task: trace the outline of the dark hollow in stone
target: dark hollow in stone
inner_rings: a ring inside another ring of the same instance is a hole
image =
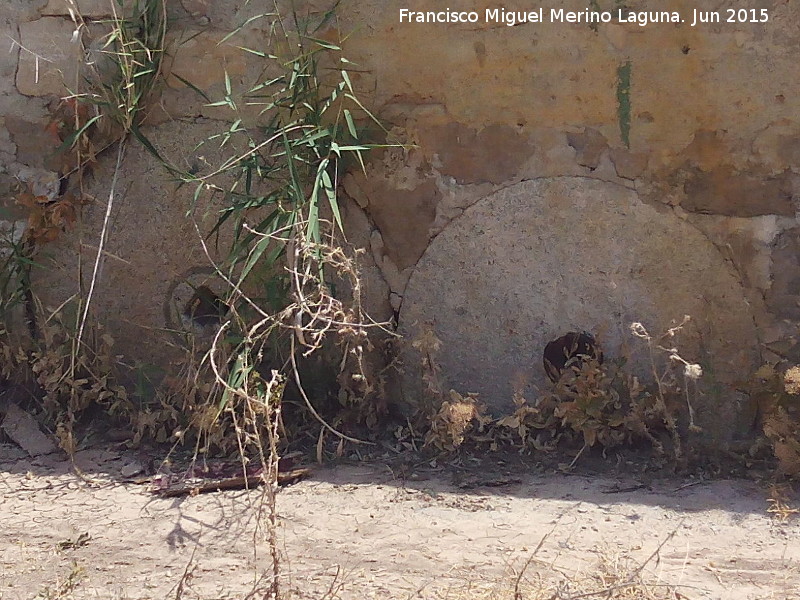
[[[558,382],[564,370],[570,367],[579,366],[585,360],[595,359],[598,363],[603,364],[603,353],[593,335],[587,332],[570,332],[548,343],[545,347],[543,357],[544,369],[549,379],[554,383]]]
[[[229,310],[228,305],[223,302],[221,298],[205,285],[201,285],[196,289],[194,294],[185,307],[183,313],[185,317],[202,327],[213,326],[218,326]]]

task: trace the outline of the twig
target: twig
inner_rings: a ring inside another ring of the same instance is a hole
[[[567,468],[567,470],[571,470],[573,468],[588,446],[588,444],[584,443],[584,444],[580,450],[573,459]]]
[[[195,545],[193,549],[192,554],[176,587],[175,600],[182,600],[183,596],[184,586],[191,578],[197,565],[193,565],[195,553],[196,553],[197,545]]]
[[[322,418],[313,406],[303,388],[297,365],[295,356],[296,352],[296,345],[295,338],[291,337],[291,342],[290,359],[296,384],[307,407],[318,422],[326,429],[341,439],[358,444],[373,445],[377,445],[373,442],[358,439],[348,436],[334,428]]]
[[[34,83],[39,84],[39,69],[40,71],[39,61],[42,61],[52,63],[53,61],[29,49],[21,44],[21,43],[6,33],[6,37],[10,39],[12,43],[9,52],[12,52],[15,46],[28,53],[34,57],[35,65],[35,72]]]
[[[125,137],[119,141],[116,163],[109,193],[109,197],[100,238],[89,289],[76,340],[76,348],[80,348],[83,333],[99,273],[101,258],[104,254],[110,218],[112,212],[116,187],[120,171],[125,148]]]
[[[636,491],[643,489],[648,489],[650,486],[647,484],[642,483],[624,487],[616,487],[604,490],[603,489],[601,493],[608,494],[624,493]]]
[[[153,490],[154,494],[164,498],[178,497],[199,494],[231,490],[252,489],[260,485],[267,483],[262,475],[252,476],[239,476],[222,479],[208,480],[193,482],[167,488]],[[295,483],[310,476],[312,470],[306,467],[278,473],[277,484],[281,486]]]
[[[683,524],[685,521],[684,517],[678,524],[665,538],[651,554],[632,574],[639,575],[644,568],[661,550],[665,544],[673,538],[676,534],[678,530]]]
[[[520,588],[521,581],[527,569],[535,559],[537,553],[542,547],[552,531],[552,530],[543,536],[523,566],[515,581],[514,590],[514,600],[523,600],[523,597]]]
[[[692,487],[706,482],[702,481],[693,481],[695,482],[691,482],[683,484],[679,486],[672,490],[673,492],[677,492],[687,488]]]

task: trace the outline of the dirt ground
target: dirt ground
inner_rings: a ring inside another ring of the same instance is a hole
[[[431,598],[514,599],[513,586],[520,573],[521,598],[608,597],[603,595],[568,596],[570,582],[611,570],[639,573],[657,592],[668,584],[677,589],[676,599],[800,599],[800,519],[781,522],[767,512],[769,492],[766,484],[748,480],[643,479],[634,473],[627,477],[549,474],[495,465],[494,469],[433,469],[428,464],[399,472],[377,461],[315,468],[313,477],[279,491],[280,541],[285,579],[282,584],[289,598],[394,599]],[[260,491],[230,491],[167,499],[155,498],[143,484],[120,482],[146,468],[142,456],[95,448],[78,453],[76,461],[95,481],[81,480],[60,454],[30,460],[14,446],[0,444],[0,600],[41,598],[110,599],[178,599],[265,598],[258,576],[269,569],[268,549],[257,529]],[[536,596],[536,587],[560,579],[562,595]]]

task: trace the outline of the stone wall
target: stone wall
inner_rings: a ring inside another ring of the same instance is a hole
[[[759,0],[757,9],[767,9],[767,23],[726,23],[726,6],[717,7],[723,22],[691,25],[695,3],[679,0],[630,2],[639,11],[678,11],[685,23],[529,23],[512,26],[484,21],[484,10],[500,6],[485,0],[451,1],[451,9],[478,11],[478,23],[400,23],[399,9],[424,10],[427,3],[343,0],[319,37],[335,41],[347,36],[344,53],[354,64],[353,81],[367,105],[406,146],[374,152],[364,174],[355,169],[343,179],[351,238],[368,250],[364,266],[370,306],[377,319],[399,315],[401,331],[413,339],[421,323],[430,324],[446,343],[443,358],[449,383],[465,392],[478,391],[499,411],[509,404],[511,378],[541,388],[540,345],[573,327],[605,332],[611,354],[622,351],[626,321],[640,320],[657,332],[690,313],[694,324],[686,339],[686,358],[703,363],[724,391],[704,408],[721,435],[747,425],[736,386],[762,359],[777,360],[768,347],[792,354],[798,314],[800,230],[796,219],[800,166],[800,6],[780,0]],[[175,280],[207,262],[184,215],[192,192],[174,187],[143,150],[131,148],[121,186],[127,191],[116,212],[105,282],[98,304],[126,353],[150,361],[164,350],[162,305]],[[9,199],[24,169],[39,168],[45,181],[53,144],[44,131],[51,99],[64,95],[82,57],[76,54],[69,0],[10,1],[0,8],[0,25],[14,51],[0,54],[0,184],[9,221],[25,216]],[[252,21],[238,38],[219,43],[228,31],[258,12],[256,5],[184,0],[171,3],[170,53],[164,85],[149,117],[149,133],[168,157],[192,166],[206,159],[191,143],[217,130],[228,114],[206,104],[176,74],[218,99],[226,72],[236,88],[259,77],[259,59],[236,49],[265,39],[264,22]],[[41,284],[51,284],[54,306],[71,288],[75,249],[93,244],[102,218],[112,158],[102,157],[91,187],[98,201],[86,210],[82,242],[75,233],[62,241]],[[103,20],[110,0],[78,1],[83,16]],[[583,4],[550,0],[541,3],[546,18],[552,7],[583,11]],[[332,4],[316,0],[302,9],[322,13]],[[724,423],[713,415],[718,402],[724,404]],[[505,8],[531,10],[527,2]]]

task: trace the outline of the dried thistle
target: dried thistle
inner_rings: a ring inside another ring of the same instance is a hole
[[[484,427],[491,419],[485,416],[485,406],[477,402],[477,394],[469,394],[463,396],[454,390],[450,390],[450,399],[443,402],[440,408],[430,421],[430,428],[425,439],[425,446],[434,446],[441,450],[448,451],[453,451],[459,448],[465,441],[473,430],[477,433],[482,432]]]

